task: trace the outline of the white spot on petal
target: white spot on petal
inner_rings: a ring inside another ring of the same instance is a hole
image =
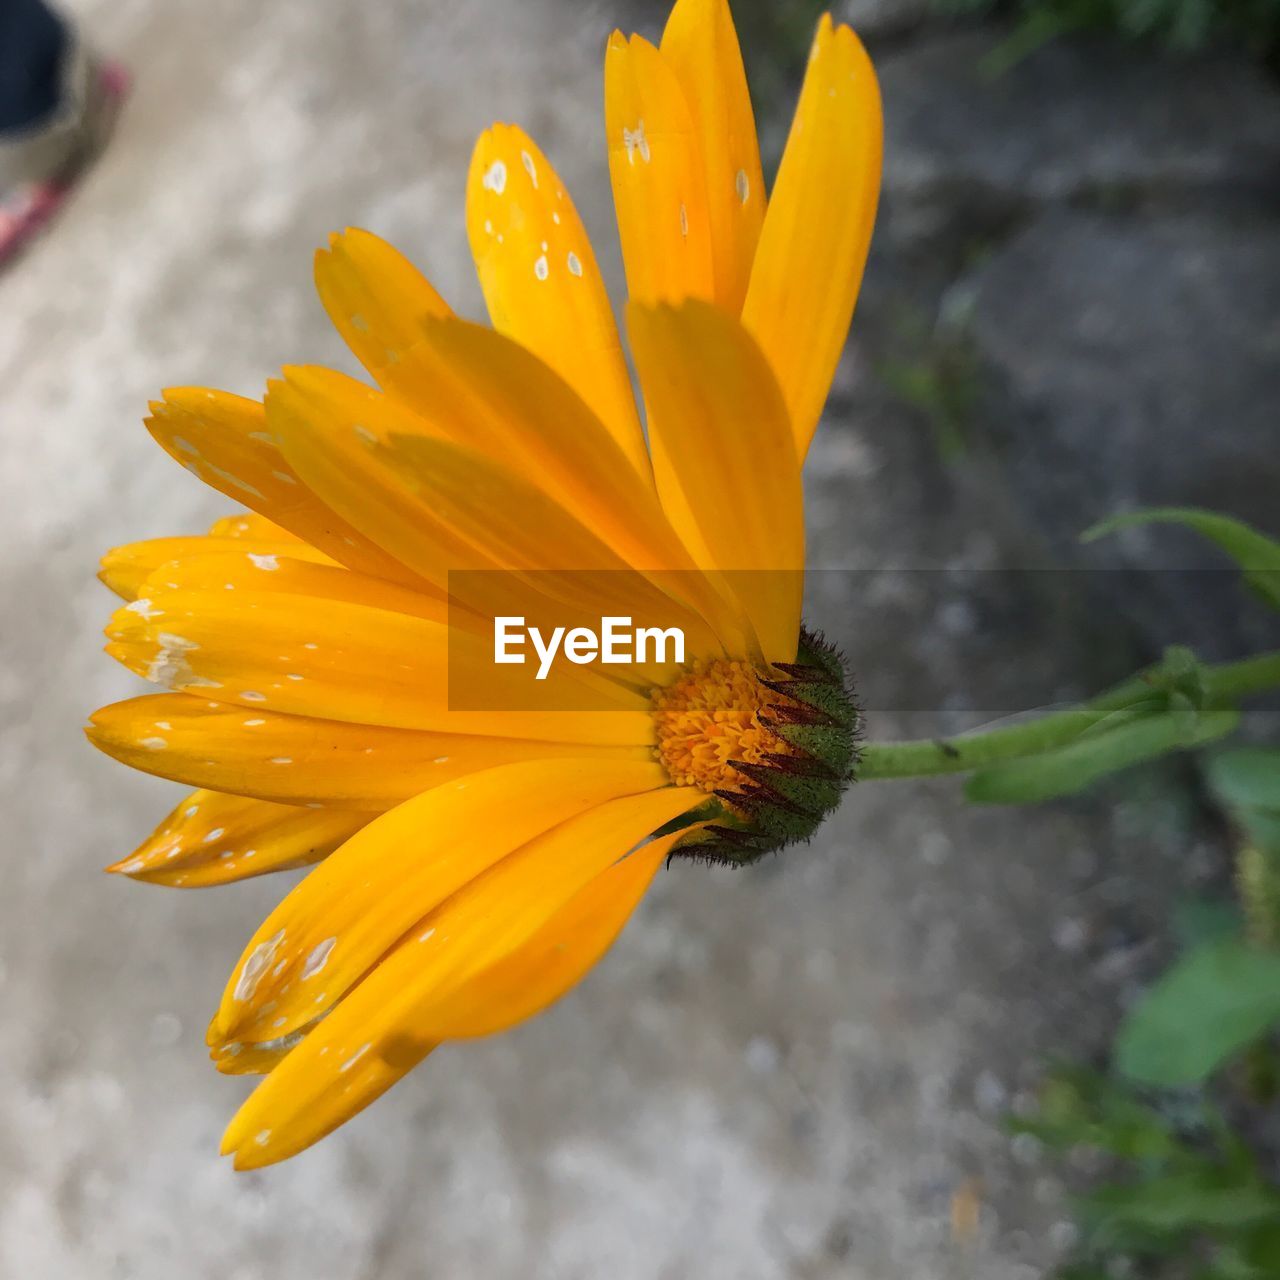
[[[549,273],[549,266],[546,254],[544,252],[536,261],[534,265],[534,273],[537,279],[544,282],[548,277]]]
[[[257,569],[268,571],[276,571],[279,567],[277,554],[263,554],[247,553],[249,559]]]
[[[500,158],[492,162],[482,179],[482,186],[500,195],[504,192],[507,179],[507,170],[505,164]]]
[[[235,1000],[241,1002],[251,999],[263,977],[274,960],[275,956],[285,937],[285,930],[282,929],[272,937],[261,943],[250,953],[243,965],[233,996]]]
[[[629,161],[634,166],[637,154],[647,164],[651,158],[649,145],[644,130],[644,123],[641,118],[633,131],[623,127],[623,141]]]
[[[324,967],[337,941],[336,937],[330,937],[317,945],[308,955],[304,963],[301,975],[301,980],[306,980],[319,973]]]
[[[198,649],[199,645],[183,637],[168,633],[159,633],[156,638],[159,645],[159,651],[147,668],[147,680],[171,687],[189,686],[197,683],[185,654]]]
[[[570,274],[576,277],[581,277],[583,274],[582,264],[575,252],[570,251],[567,256],[567,266]]]
[[[521,155],[522,163],[531,180],[533,186],[536,190],[538,186],[538,179],[534,160],[527,150],[522,150]]]
[[[207,469],[217,477],[245,492],[260,499],[264,499],[264,495],[256,486],[228,471],[211,463],[206,462]]]
[[[741,203],[745,204],[748,200],[750,195],[750,185],[747,173],[744,169],[739,169],[736,174],[735,179],[735,190]]]
[[[366,1043],[341,1064],[339,1072],[347,1072],[371,1047],[371,1043]]]

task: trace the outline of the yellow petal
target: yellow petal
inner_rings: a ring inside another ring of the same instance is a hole
[[[807,451],[842,351],[860,284],[874,221],[881,174],[882,140],[881,104],[874,70],[862,45],[847,26],[834,27],[829,16],[822,17],[800,98],[765,218],[742,316],[772,365],[788,405],[801,457]]]
[[[447,591],[449,569],[499,568],[446,526],[420,495],[413,493],[371,448],[387,440],[391,432],[407,433],[431,430],[420,417],[387,396],[344,375],[322,368],[286,368],[284,379],[271,382],[266,399],[267,417],[289,462],[323,501],[360,529],[362,535],[439,590]]]
[[[267,541],[242,535],[232,536],[183,536],[153,539],[122,545],[107,552],[102,559],[98,577],[116,594],[127,600],[135,600],[144,581],[161,566],[219,552],[236,551],[260,556],[285,555],[331,565],[337,563],[309,545],[287,535],[277,540]]]
[[[676,74],[653,45],[637,35],[628,40],[616,31],[609,41],[605,62],[605,120],[611,180],[629,295],[646,301],[676,299],[688,296],[709,298],[715,295],[710,228],[702,160],[694,123]]]
[[[494,1034],[538,1014],[577,985],[596,964],[622,931],[677,837],[647,843],[593,879],[547,921],[546,925],[522,946],[444,998],[434,1007],[431,1017],[433,1026],[448,1028],[448,1038],[456,1039]],[[224,1074],[268,1074],[315,1026],[311,1025],[273,1040],[256,1042],[234,1041],[214,1045],[209,1053],[217,1069]]]
[[[446,599],[424,584],[417,590],[343,568],[301,543],[279,544],[264,552],[244,540],[223,540],[212,548],[161,563],[141,585],[142,592],[162,593],[177,591],[234,591],[308,596],[408,614],[444,624],[450,616]],[[133,610],[155,617],[162,616],[153,607]]]
[[[418,796],[377,819],[300,883],[264,922],[247,945],[227,984],[210,1039],[251,1040],[269,1038],[297,1029],[339,1000],[418,920],[515,849],[558,824],[614,798],[663,788],[666,776],[655,762],[584,759],[576,761],[537,761],[494,768]]]
[[[690,565],[654,498],[646,454],[641,478],[628,464],[624,451],[570,385],[521,345],[492,330],[454,318],[427,323],[424,341],[389,375],[388,388],[421,415],[424,424],[417,434],[449,440],[516,470],[591,529],[625,561],[638,567],[682,568]],[[314,395],[340,391],[321,371],[308,371]],[[388,420],[383,436],[414,433]]]
[[[449,649],[453,646],[455,675],[478,681],[493,676],[492,647],[467,649],[460,634],[427,619],[342,600],[248,591],[151,591],[147,617],[128,608],[117,611],[108,628],[108,654],[151,683],[252,709],[403,728],[532,736],[559,733],[535,713],[451,712],[448,705]],[[617,684],[602,684],[578,705],[592,707],[565,723],[564,731],[592,742],[643,741],[632,733],[647,733],[647,700]]]
[[[308,1032],[308,1028],[269,1041],[253,1042],[229,1042],[212,1046],[209,1055],[219,1073],[230,1075],[265,1075],[278,1066],[292,1049],[297,1046]]]
[[[200,789],[187,796],[130,856],[107,868],[148,883],[183,888],[208,887],[281,870],[306,866],[321,860],[372,819],[373,814],[345,810],[309,808],[277,804]]]
[[[380,377],[385,368],[399,359],[418,338],[420,322],[427,316],[451,314],[448,305],[414,266],[392,246],[368,231],[352,228],[330,237],[330,249],[317,251],[315,259],[315,279],[319,296],[330,318],[355,355],[375,377]]]
[[[167,452],[206,483],[259,512],[342,563],[377,576],[404,579],[405,571],[322,503],[299,478],[269,433],[262,404],[223,392],[197,387],[166,390],[164,401],[152,402],[148,430]]]
[[[257,540],[269,542],[280,541],[297,541],[296,536],[263,516],[253,512],[245,512],[220,518],[211,525],[208,531],[209,537]]]
[[[531,1017],[568,992],[591,970],[620,934],[665,859],[676,837],[649,842],[608,868],[579,890],[528,942],[433,1005],[430,1017],[430,1035],[439,1039],[471,1038],[499,1033]]]
[[[648,478],[648,459],[614,316],[587,234],[560,178],[536,144],[519,128],[498,123],[480,137],[473,154],[467,188],[467,227],[471,247],[493,327],[539,357],[570,385],[605,425],[635,472]]]
[[[640,617],[664,627],[680,626],[695,653],[721,652],[717,634],[725,634],[729,623],[718,621],[714,631],[703,620],[715,616],[709,606],[701,616],[684,607],[674,596],[701,597],[709,594],[702,574],[634,574],[588,527],[516,472],[449,442],[421,436],[392,437],[380,456],[439,518],[495,562],[517,571],[517,575],[472,575],[465,583],[467,605],[484,614],[514,614],[541,621],[563,619],[567,608],[574,619],[589,619],[593,626],[603,616]],[[558,680],[557,705],[606,708],[647,706],[647,687],[672,674],[637,666],[582,667],[551,673]],[[517,689],[522,681],[504,668],[499,676],[491,665],[492,641],[477,641],[475,673],[492,685],[509,678]],[[459,628],[453,628],[455,670],[463,656],[459,647]],[[529,592],[521,608],[514,605],[517,587]],[[496,584],[498,596],[486,595]],[[614,683],[630,691],[625,697]]]
[[[701,793],[668,789],[609,802],[561,825],[504,860],[424,920],[277,1067],[246,1102],[223,1136],[223,1152],[235,1152],[237,1168],[253,1168],[283,1160],[312,1144],[381,1095],[436,1045],[429,1031],[434,1013],[462,986],[531,941],[578,892],[656,829],[704,799]],[[658,852],[661,856],[676,837],[665,837]]]
[[[160,693],[118,702],[95,711],[85,732],[95,747],[134,769],[193,786],[292,805],[314,804],[372,811],[386,810],[424,791],[484,769],[521,760],[576,758],[596,754],[615,758],[652,759],[648,746],[603,746],[464,733],[436,733],[251,710],[178,693]]]
[[[424,340],[387,376],[388,389],[423,418],[421,429],[389,415],[383,422],[374,403],[340,409],[347,419],[360,410],[365,427],[394,454],[411,451],[433,455],[434,446],[416,444],[416,437],[447,439],[521,475],[522,486],[545,494],[593,536],[587,557],[561,549],[554,530],[564,523],[559,513],[529,518],[528,529],[540,529],[539,539],[517,554],[509,544],[494,546],[494,529],[479,539],[473,530],[467,541],[494,562],[516,567],[636,569],[702,619],[673,613],[665,625],[682,625],[692,649],[701,653],[720,648],[715,634],[736,636],[736,620],[729,619],[701,576],[690,572],[694,562],[670,525],[653,491],[651,477],[640,478],[628,467],[620,449],[572,389],[528,351],[495,331],[454,318],[426,322]],[[291,379],[301,394],[340,406],[346,391],[329,370],[291,370]],[[403,463],[405,483],[422,470],[421,459]],[[434,516],[444,517],[444,509],[435,500],[427,504]],[[428,487],[419,475],[412,485],[425,495]],[[628,589],[652,596],[642,584],[630,583]],[[597,538],[617,560],[600,554]],[[534,492],[529,499],[545,509],[546,503]],[[505,501],[494,498],[489,508],[505,508]],[[450,525],[462,533],[462,523],[453,518]],[[432,462],[431,484],[438,475]]]
[[[629,305],[628,316],[632,348],[650,412],[650,433],[659,495],[688,545],[700,547],[709,567],[730,571],[729,583],[741,599],[767,660],[791,662],[796,653],[803,588],[804,543],[803,502],[799,465],[782,396],[765,359],[743,326],[727,313],[707,303],[689,301],[679,307]]]
[[[454,1027],[448,1038],[457,1039],[493,1034],[538,1014],[576,986],[596,964],[620,934],[678,836],[670,836],[644,845],[593,879],[550,918],[530,940],[432,1006],[431,1025]],[[313,1025],[273,1041],[231,1042],[214,1046],[209,1053],[219,1071],[228,1074],[267,1074],[313,1029]],[[400,1046],[419,1061],[434,1043],[419,1037]]]
[[[663,34],[659,51],[679,79],[698,135],[705,177],[717,303],[735,314],[741,310],[764,215],[766,200],[756,129],[739,43],[727,0],[676,0]]]
[[[724,612],[692,564],[651,490],[627,465],[616,445],[571,389],[535,358],[502,335],[456,320],[426,322],[424,339],[396,368],[389,396],[322,367],[292,368],[268,390],[267,412],[289,458],[316,492],[373,540],[441,590],[454,594],[450,571],[510,569],[531,575],[551,570],[569,573],[558,585],[580,599],[604,587],[635,596],[670,615],[663,626],[684,626],[692,652],[723,651],[716,637],[732,628],[716,611]],[[620,611],[601,593],[595,618]],[[526,582],[531,595],[546,597],[548,583]],[[630,563],[645,569],[648,582],[626,572]],[[497,613],[537,613],[534,604],[527,609],[499,608]],[[492,575],[506,591],[512,586],[509,576]]]
[[[496,564],[510,569],[588,571],[626,571],[627,565],[588,526],[524,476],[454,442],[417,435],[393,436],[379,455],[442,521]]]

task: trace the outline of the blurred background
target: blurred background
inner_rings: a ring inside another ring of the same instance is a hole
[[[253,396],[285,361],[353,366],[312,294],[311,254],[333,229],[360,224],[398,244],[463,314],[483,314],[462,223],[471,142],[495,118],[527,126],[571,187],[614,287],[621,284],[601,128],[601,51],[612,26],[659,33],[666,7],[637,0],[383,0],[378,4],[67,0],[62,10],[135,77],[113,140],[48,233],[0,274],[0,427],[4,439],[0,776],[6,829],[0,934],[0,1276],[80,1280],[397,1280],[405,1276],[1026,1280],[1050,1274],[1078,1243],[1067,1193],[1093,1166],[1056,1160],[1005,1121],[1030,1110],[1047,1060],[1098,1061],[1121,1014],[1170,955],[1176,904],[1223,891],[1229,865],[1223,824],[1180,762],[1138,771],[1083,799],[1027,810],[965,808],[949,781],[858,786],[811,846],[741,875],[683,864],[668,870],[605,965],[550,1013],[504,1038],[444,1050],[352,1125],[284,1167],[239,1176],[215,1156],[220,1131],[247,1086],[208,1066],[202,1030],[227,969],[284,886],[270,877],[196,895],[135,885],[97,871],[135,846],[176,800],[177,790],[97,757],[79,733],[87,711],[137,689],[99,650],[111,598],[92,578],[100,551],[123,541],[202,529],[228,505],[171,464],[140,427],[147,399],[164,386],[204,382]],[[1175,640],[1225,658],[1266,642],[1266,616],[1237,598],[1228,575],[1133,575],[1134,566],[1217,567],[1193,542],[1140,532],[1084,549],[1075,539],[1095,519],[1148,502],[1226,509],[1275,533],[1280,476],[1280,100],[1276,0],[1024,0],[1017,5],[851,0],[836,6],[873,48],[888,118],[885,200],[851,344],[807,472],[813,563],[900,573],[814,575],[811,615],[847,650],[873,705],[872,738],[941,731],[965,711],[1045,704],[1098,688]],[[780,151],[818,4],[737,0],[768,166]]]

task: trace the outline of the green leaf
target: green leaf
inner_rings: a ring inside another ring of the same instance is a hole
[[[1102,777],[1174,751],[1194,747],[1221,738],[1235,729],[1240,718],[1237,711],[1218,711],[1197,716],[1184,710],[1149,716],[1089,734],[1063,748],[982,770],[971,777],[965,789],[966,798],[975,803],[1033,803],[1076,793]]]
[[[1198,1230],[1218,1231],[1237,1229],[1268,1221],[1280,1211],[1280,1194],[1261,1182],[1243,1182],[1210,1167],[1158,1174],[1135,1184],[1102,1186],[1081,1201],[1098,1234],[1132,1238],[1133,1233],[1157,1237],[1179,1236]]]
[[[1173,523],[1189,527],[1215,544],[1237,563],[1250,587],[1270,606],[1280,609],[1280,543],[1236,519],[1208,511],[1190,508],[1153,508],[1114,516],[1093,526],[1080,536],[1082,542],[1091,542],[1121,529],[1154,523]]]
[[[1234,1277],[1246,1277],[1250,1280],[1263,1280],[1280,1275],[1280,1215],[1276,1215],[1270,1222],[1258,1225],[1238,1242],[1235,1250],[1229,1251],[1234,1255],[1238,1249],[1235,1273],[1227,1272]]]
[[[1030,1134],[1052,1150],[1070,1151],[1082,1146],[1097,1149],[1121,1158],[1149,1162],[1173,1159],[1180,1151],[1180,1141],[1166,1116],[1139,1098],[1131,1085],[1083,1067],[1059,1067],[1041,1084],[1037,1110],[1028,1116],[1012,1116],[1006,1123],[1010,1132]]]
[[[1206,772],[1211,789],[1224,806],[1233,810],[1259,808],[1280,811],[1280,749],[1256,748],[1241,748],[1215,753],[1208,759]]]
[[[1126,1019],[1116,1040],[1116,1065],[1123,1074],[1141,1083],[1169,1087],[1201,1083],[1220,1065],[1262,1035],[1280,1019],[1280,954],[1255,949],[1240,941],[1228,940],[1202,944],[1173,966]]]
[[[1203,943],[1238,938],[1243,930],[1239,906],[1233,900],[1202,897],[1193,897],[1177,903],[1174,909],[1173,927],[1182,947],[1191,948]]]
[[[1257,809],[1243,809],[1236,812],[1235,816],[1251,842],[1261,850],[1274,858],[1280,858],[1280,811]]]
[[[1168,1170],[1145,1176],[1139,1182],[1106,1184],[1079,1199],[1080,1210],[1093,1251],[1121,1248],[1149,1256],[1184,1253],[1192,1240],[1202,1234],[1214,1239],[1228,1238],[1273,1219],[1280,1210],[1280,1196],[1261,1180],[1243,1181],[1207,1164],[1192,1169]]]
[[[1230,812],[1256,846],[1273,857],[1280,858],[1280,750],[1263,748],[1240,748],[1214,754],[1208,761],[1206,772],[1210,788],[1216,797]]]

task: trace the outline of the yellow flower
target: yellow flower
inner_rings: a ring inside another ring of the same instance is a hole
[[[549,160],[519,128],[497,124],[478,141],[468,185],[467,224],[493,328],[460,320],[412,265],[376,236],[349,229],[316,257],[317,286],[329,315],[377,385],[314,366],[287,368],[260,403],[204,388],[167,391],[146,424],[160,445],[199,478],[250,509],[199,535],[131,544],[106,555],[101,576],[128,604],[110,620],[108,653],[166,691],[107,707],[93,717],[90,740],[126,764],[197,788],[116,871],[156,884],[196,887],[317,863],[244,947],[209,1029],[218,1070],[266,1075],[228,1128],[223,1147],[245,1169],[291,1157],[364,1108],[442,1042],[490,1034],[531,1016],[574,985],[613,941],[661,864],[673,851],[741,864],[812,831],[851,777],[856,722],[838,659],[800,628],[804,524],[800,470],[847,332],[870,235],[879,181],[881,121],[874,72],[853,33],[822,19],[775,187],[767,202],[741,56],[725,0],[678,0],[660,47],[616,34],[606,51],[605,106],[610,168],[628,282],[627,331],[645,405],[646,437],[601,274],[576,211]],[[561,677],[593,698],[588,709],[451,709],[447,678],[463,642],[448,598],[458,570],[504,570],[537,611],[571,596],[610,611],[612,582],[642,611],[657,603],[688,623],[688,660]],[[568,572],[599,588],[569,588]]]

